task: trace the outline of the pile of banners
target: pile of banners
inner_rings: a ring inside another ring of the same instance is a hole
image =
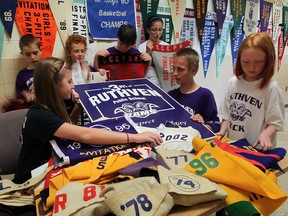
[[[226,204],[225,208],[229,215],[269,215],[286,201],[287,196],[278,185],[276,176],[268,169],[272,167],[277,168],[277,163],[285,156],[286,152],[284,148],[276,148],[267,152],[260,152],[250,146],[245,139],[233,143],[223,142],[216,138],[210,141],[206,141],[200,137],[199,132],[191,127],[173,128],[161,125],[157,128],[146,128],[133,125],[124,118],[117,118],[92,123],[86,126],[100,128],[107,127],[111,128],[111,124],[124,126],[120,129],[124,132],[135,133],[148,130],[158,132],[164,140],[163,144],[154,148],[146,144],[135,144],[103,146],[89,145],[73,141],[56,139],[51,141],[53,156],[48,164],[37,169],[32,173],[34,177],[21,185],[17,185],[7,179],[0,181],[0,203],[9,206],[23,206],[36,205],[37,215],[106,215],[112,213],[116,215],[167,215],[174,205],[193,206],[210,201],[225,200]]]

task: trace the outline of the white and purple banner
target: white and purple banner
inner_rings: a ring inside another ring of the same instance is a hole
[[[204,28],[202,39],[201,48],[202,58],[204,73],[204,78],[206,78],[207,73],[211,56],[216,42],[217,34],[215,22],[216,20],[216,13],[214,12],[207,12],[206,15],[205,23]]]
[[[2,21],[3,25],[5,28],[10,38],[11,38],[13,27],[15,16],[17,4],[17,0],[2,0],[1,2],[0,13],[0,17]]]
[[[76,90],[79,94],[81,102],[91,121],[95,121],[101,117],[111,118],[128,117],[139,126],[151,127],[156,128],[161,124],[165,124],[168,122],[181,127],[186,127],[190,126],[200,132],[202,139],[214,138],[216,135],[203,125],[190,119],[190,114],[177,102],[173,99],[165,92],[147,79],[134,79],[132,80],[127,80],[111,81],[99,83],[93,83],[75,86]]]
[[[182,28],[181,29],[180,39],[180,43],[188,40],[192,41],[192,48],[195,43],[196,33],[196,24],[195,15],[195,11],[194,9],[186,8],[183,20]]]
[[[90,33],[94,39],[111,40],[117,40],[117,32],[121,25],[126,24],[130,24],[136,27],[135,14],[135,7],[134,0],[109,1],[103,0],[86,0],[86,4],[88,21],[89,29]]]

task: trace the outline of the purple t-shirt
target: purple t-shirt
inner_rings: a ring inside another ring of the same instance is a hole
[[[20,71],[19,72],[16,78],[16,89],[17,99],[20,99],[21,97],[21,92],[24,91],[31,91],[33,87],[33,83],[34,71],[36,69],[28,69],[26,68]]]
[[[196,114],[200,114],[203,118],[206,124],[210,126],[214,132],[218,132],[220,129],[220,121],[218,116],[217,115],[218,113],[216,104],[214,96],[210,90],[202,87],[199,87],[196,91],[189,94],[185,94],[181,93],[180,88],[175,89],[168,92],[168,94],[178,102],[192,115]]]

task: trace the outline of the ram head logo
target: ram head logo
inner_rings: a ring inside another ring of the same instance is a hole
[[[139,102],[130,103],[126,103],[122,104],[122,106],[117,108],[114,110],[114,114],[120,113],[124,113],[124,116],[133,117],[145,118],[151,114],[154,114],[158,112],[156,108],[159,108],[159,106],[152,103],[145,103],[141,102],[137,101]]]
[[[252,115],[250,110],[246,109],[245,105],[243,104],[238,104],[237,102],[233,102],[230,106],[229,108],[230,112],[230,116],[233,121],[239,120],[240,121],[244,121],[247,115],[251,117]]]

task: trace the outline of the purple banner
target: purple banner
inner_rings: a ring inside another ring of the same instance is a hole
[[[173,99],[165,92],[147,79],[135,79],[131,80],[111,81],[99,83],[93,83],[75,86],[77,92],[78,92],[81,99],[81,103],[86,111],[91,121],[94,121],[102,117],[112,118],[116,118],[125,116],[131,119],[139,126],[151,127],[155,128],[159,126],[161,123],[164,124],[169,121],[172,124],[184,127],[190,126],[199,131],[203,139],[211,138],[216,135],[203,125],[190,119],[190,114],[177,102]]]
[[[267,32],[267,30],[270,18],[271,9],[273,5],[273,2],[270,0],[260,0],[260,22],[259,24],[260,28],[260,32]]]
[[[5,28],[10,38],[11,38],[13,27],[15,16],[17,4],[17,0],[2,0],[1,3],[0,11],[0,15],[3,25]]]
[[[217,19],[217,25],[218,29],[217,34],[218,32],[218,38],[221,34],[221,32],[226,15],[227,10],[228,0],[213,0],[215,11],[216,9]]]
[[[206,78],[207,73],[211,56],[212,52],[214,48],[217,36],[216,28],[215,23],[216,17],[216,13],[212,12],[207,12],[206,17],[201,46],[202,59],[203,63],[204,73],[204,78]]]

